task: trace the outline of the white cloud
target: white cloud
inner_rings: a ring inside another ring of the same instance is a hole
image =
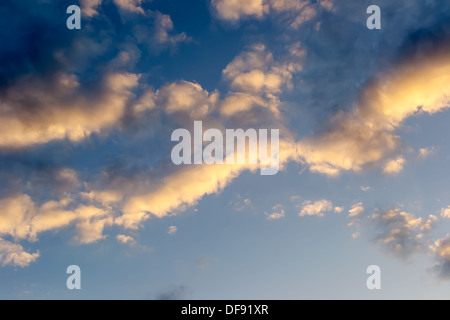
[[[308,0],[211,0],[212,5],[216,10],[220,19],[236,23],[239,19],[250,18],[261,19],[271,13],[278,15],[284,14],[284,20],[287,20],[290,27],[296,29],[302,24],[315,18],[320,10],[332,11],[333,7],[333,2],[330,0],[317,1],[317,3],[313,3]]]
[[[37,241],[38,234],[46,231],[59,229],[75,223],[79,234],[74,238],[81,243],[91,243],[103,238],[103,230],[105,226],[112,225],[112,217],[108,216],[109,212],[101,208],[78,204],[76,206],[72,198],[62,198],[57,201],[48,201],[39,206],[34,203],[30,196],[22,194],[0,199],[0,235],[7,235],[11,236],[15,239],[26,239],[30,241]]]
[[[171,234],[175,234],[178,230],[177,226],[170,226],[168,230],[168,234],[173,235]]]
[[[356,217],[360,215],[364,210],[363,203],[359,202],[361,203],[354,204],[350,210],[349,211],[349,217]]]
[[[327,212],[333,210],[333,206],[331,202],[327,200],[321,200],[313,202],[311,201],[307,201],[303,202],[301,210],[299,214],[300,217],[309,216],[316,216],[320,217],[324,216],[325,212]]]
[[[25,267],[36,260],[40,256],[39,252],[31,253],[26,252],[21,245],[12,243],[1,238],[0,239],[0,263],[3,267],[9,265],[14,266]]]
[[[293,73],[302,70],[301,59],[305,56],[299,56],[299,48],[290,51],[291,56],[290,59],[281,63],[274,60],[272,53],[268,52],[263,44],[256,44],[251,47],[249,51],[244,52],[237,56],[223,71],[225,78],[231,82],[231,88],[239,92],[275,94],[280,93],[283,87],[292,87],[291,81]]]
[[[424,159],[428,157],[436,152],[436,148],[433,146],[434,147],[424,148],[420,148],[419,151],[419,158]]]
[[[388,174],[395,174],[401,172],[405,163],[405,161],[404,157],[397,157],[399,158],[388,161],[385,165],[383,169],[384,172]]]
[[[135,239],[133,237],[125,235],[119,234],[117,235],[116,236],[116,240],[121,243],[123,244],[127,244],[131,246],[135,245],[136,243]]]
[[[357,239],[360,235],[360,232],[354,232],[353,234],[352,232],[352,237],[353,239]]]
[[[212,0],[212,4],[216,9],[218,13],[221,18],[227,20],[236,21],[245,16],[254,16],[258,18],[262,18],[264,14],[268,11],[268,7],[264,4],[264,0]]]
[[[285,211],[283,205],[279,204],[277,204],[272,208],[272,212],[270,214],[266,212],[265,214],[267,218],[267,220],[277,220],[285,217]]]
[[[185,81],[181,81],[179,82],[167,84],[156,92],[156,101],[159,107],[163,108],[168,114],[173,114],[178,112],[182,112],[189,115],[191,119],[201,120],[213,110],[218,100],[219,96],[217,92],[209,93],[200,86],[199,84]]]
[[[335,207],[334,210],[334,212],[338,213],[342,213],[344,211],[344,207]]]
[[[446,207],[448,208],[443,208],[441,209],[441,213],[440,213],[442,217],[446,218],[450,218],[450,206]]]

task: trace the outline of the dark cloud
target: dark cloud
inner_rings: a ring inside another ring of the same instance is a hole
[[[155,300],[183,300],[187,299],[190,294],[189,291],[190,291],[188,287],[184,285],[180,285],[178,286],[174,286],[169,288],[157,294],[156,293]]]
[[[438,218],[432,215],[426,219],[417,217],[410,213],[404,211],[399,208],[393,209],[379,210],[373,215],[370,218],[377,231],[374,241],[380,245],[382,249],[395,256],[403,259],[407,259],[416,253],[426,249],[426,241],[425,236],[434,226]]]

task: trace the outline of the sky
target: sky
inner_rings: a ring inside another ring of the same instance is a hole
[[[0,299],[448,299],[450,295],[450,144],[450,4],[447,0],[349,1],[325,0],[2,0],[0,12]],[[252,129],[279,130],[279,171],[274,175],[260,175],[265,163],[176,165],[172,160],[172,132],[181,128],[193,132],[195,121],[202,121],[203,130]],[[69,290],[66,285],[68,265],[81,267],[81,290]],[[368,266],[380,266],[381,290],[368,290]],[[368,6],[377,5],[381,11],[381,29],[368,29]],[[81,7],[81,29],[68,29],[69,5]]]

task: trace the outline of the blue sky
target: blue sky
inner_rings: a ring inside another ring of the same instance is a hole
[[[0,299],[445,299],[449,298],[450,261],[449,114],[450,86],[450,4],[443,0],[418,1],[250,0],[150,0],[6,1],[0,4],[0,197]],[[280,170],[275,176],[261,176],[258,165],[173,165],[171,133],[178,128],[192,129],[195,121],[202,121],[205,129],[280,129]],[[80,265],[82,290],[66,289],[66,267]],[[68,30],[66,8],[73,3],[81,7],[81,30]],[[381,7],[381,30],[368,30],[366,8],[373,3]],[[366,268],[371,265],[380,265],[382,290],[368,290]]]

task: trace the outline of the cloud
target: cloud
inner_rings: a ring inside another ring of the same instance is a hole
[[[450,218],[450,206],[446,207],[448,208],[442,208],[440,213],[442,217],[446,218]]]
[[[447,235],[445,238],[439,239],[429,246],[430,249],[433,253],[436,259],[436,263],[433,269],[437,274],[441,278],[446,279],[450,279],[450,235]]]
[[[227,66],[223,71],[224,77],[230,81],[231,89],[241,92],[254,93],[259,93],[263,92],[269,94],[275,94],[280,93],[283,87],[292,88],[292,74],[302,70],[301,60],[305,55],[298,52],[303,52],[298,42],[290,48],[296,48],[290,51],[291,56],[281,63],[274,60],[272,53],[267,51],[265,45],[261,44],[255,44],[249,50],[242,53],[235,58]]]
[[[107,218],[86,219],[81,221],[76,225],[79,235],[74,238],[82,244],[94,243],[99,240],[104,239],[108,236],[103,235],[103,231],[106,226],[111,226],[113,223],[113,217],[105,217]],[[104,215],[103,211],[100,215]],[[101,210],[100,208],[96,210]]]
[[[142,9],[141,4],[141,3],[146,0],[113,0],[113,1],[119,8],[132,12],[141,14],[145,14],[144,10]]]
[[[83,140],[91,134],[101,132],[117,125],[123,115],[128,100],[132,95],[130,90],[138,85],[139,75],[127,73],[113,73],[105,76],[94,95],[89,95],[82,91],[80,82],[74,74],[59,74],[49,81],[41,79],[37,76],[28,76],[18,79],[15,84],[7,88],[0,96],[0,124],[4,129],[0,134],[0,148],[17,148],[46,143],[55,140],[67,139],[75,142]]]
[[[181,286],[174,286],[169,288],[157,294],[156,293],[155,300],[181,300],[185,299],[189,292],[190,291],[188,287],[183,285],[179,285]]]
[[[357,239],[360,235],[360,232],[354,232],[353,234],[352,232],[352,237],[353,239]]]
[[[146,14],[141,6],[141,4],[146,0],[113,0],[113,2],[116,6],[122,10],[129,12],[141,14]],[[81,7],[82,13],[88,17],[92,17],[99,14],[98,9],[102,4],[103,0],[80,0]]]
[[[182,113],[189,115],[190,119],[200,120],[205,118],[214,108],[218,100],[218,93],[216,92],[209,93],[200,86],[199,84],[185,81],[179,81],[181,82],[171,83],[166,85],[157,91],[155,95],[158,106],[164,109],[167,114]]]
[[[31,253],[26,252],[21,245],[12,243],[1,238],[0,239],[0,264],[3,266],[11,265],[12,266],[26,267],[31,263],[37,260],[40,255],[39,252]]]
[[[315,202],[309,201],[305,201],[303,202],[301,210],[299,214],[300,217],[309,216],[316,216],[320,217],[324,216],[324,213],[333,210],[333,206],[331,202],[327,200],[320,200]]]
[[[371,216],[371,221],[378,227],[379,233],[375,238],[377,243],[382,246],[382,248],[400,258],[406,259],[415,253],[423,250],[425,247],[423,240],[424,234],[430,231],[434,226],[437,221],[437,217],[430,215],[426,220],[420,217],[418,218],[412,214],[396,208],[397,209],[389,209],[382,211],[381,210]]]
[[[350,210],[349,209],[349,213],[348,217],[353,218],[359,216],[364,210],[363,203],[359,202],[361,203],[354,204]]]
[[[170,235],[175,234],[178,230],[179,229],[175,226],[170,226],[168,230],[168,234]]]
[[[272,208],[272,212],[270,214],[266,212],[265,213],[267,220],[277,220],[285,217],[285,211],[283,205],[279,204],[277,204]]]
[[[219,18],[234,23],[245,18],[250,18],[261,19],[269,14],[278,15],[283,15],[285,19],[290,27],[296,29],[302,24],[311,20],[317,16],[319,11],[324,10],[329,11],[333,9],[333,2],[330,0],[324,0],[313,2],[309,0],[224,0],[212,0],[211,2],[217,13]]]
[[[22,239],[26,239],[30,241],[37,241],[38,234],[47,231],[61,229],[75,222],[78,232],[75,238],[79,243],[91,243],[104,238],[102,234],[104,227],[112,224],[112,217],[108,216],[109,212],[101,208],[91,206],[76,204],[73,199],[68,197],[55,201],[48,201],[39,206],[35,204],[31,198],[25,194],[20,194],[6,198],[0,199],[0,236],[4,235],[8,235],[18,240]]]
[[[347,225],[347,226],[351,227],[354,226],[359,227],[359,226],[361,215],[365,210],[364,206],[362,202],[360,202],[352,205],[352,206],[348,213],[349,213],[348,216],[349,221]]]
[[[433,52],[404,60],[392,69],[378,77],[367,87],[363,91],[356,107],[353,111],[340,111],[336,113],[329,123],[328,127],[322,131],[299,141],[299,151],[312,171],[334,176],[343,170],[361,171],[365,167],[372,165],[384,165],[383,171],[388,174],[397,173],[402,170],[405,162],[404,157],[400,155],[402,143],[400,138],[395,132],[406,118],[425,113],[434,114],[449,107],[450,87],[450,62],[447,49],[443,48]]]
[[[115,219],[115,223],[131,229],[137,229],[141,222],[150,218],[150,214],[160,218],[166,216],[173,211],[178,210],[184,206],[191,206],[197,203],[198,200],[206,194],[212,194],[220,191],[232,180],[238,175],[243,168],[238,165],[206,165],[202,166],[192,166],[181,169],[165,178],[163,182],[152,191],[140,195],[136,194],[127,199],[123,208],[123,215]]]
[[[125,235],[119,234],[117,235],[116,236],[116,240],[121,243],[123,244],[127,244],[131,246],[134,246],[136,244],[136,240],[133,237]]]
[[[97,10],[97,8],[101,5],[102,1],[103,0],[80,0],[81,8],[82,13],[85,15],[89,17],[92,17],[99,14]]]
[[[434,147],[424,148],[420,148],[419,151],[419,158],[424,159],[428,157],[436,152],[436,148],[433,146]]]
[[[268,50],[264,44],[258,43],[249,47],[249,49],[241,53],[230,62],[222,72],[224,78],[229,82],[231,90],[226,97],[220,104],[220,111],[222,115],[230,117],[235,115],[241,117],[246,114],[250,114],[256,109],[261,109],[269,111],[276,117],[280,118],[280,101],[279,96],[284,90],[293,88],[292,79],[294,74],[301,71],[304,60],[305,53],[300,44],[296,43],[290,46],[289,53],[282,58],[282,62],[274,59],[273,54]]]
[[[235,211],[241,211],[247,208],[253,208],[253,205],[251,199],[247,198],[243,198],[242,196],[238,194],[237,196],[237,200],[231,203]]]
[[[0,199],[0,236],[7,235],[19,240],[37,241],[39,233],[73,226],[77,232],[73,239],[82,244],[93,243],[106,238],[105,230],[113,225],[129,229],[137,229],[143,222],[151,217],[163,217],[181,212],[189,206],[195,205],[204,195],[218,193],[245,170],[254,171],[264,165],[205,165],[185,167],[164,166],[150,175],[143,172],[142,165],[134,169],[137,160],[133,155],[126,157],[126,168],[133,168],[133,174],[129,174],[123,165],[113,166],[111,170],[100,167],[101,172],[83,176],[89,180],[84,181],[77,170],[63,167],[52,171],[51,179],[45,175],[43,181],[61,181],[57,184],[63,186],[56,200],[40,200],[41,195],[18,193]],[[173,121],[173,125],[189,125],[199,117],[219,128],[234,124],[235,119],[223,118],[216,112],[223,104],[217,91],[208,92],[196,83],[184,81],[169,83],[155,91],[139,85],[140,75],[123,72],[119,73],[109,70],[98,84],[88,91],[78,77],[70,74],[60,74],[41,83],[34,76],[16,80],[4,93],[6,105],[16,106],[11,110],[4,110],[4,114],[30,126],[30,130],[10,130],[3,135],[16,135],[21,139],[3,143],[5,148],[28,147],[63,139],[76,142],[84,140],[94,132],[102,133],[106,136],[114,129],[122,129],[123,120],[129,110],[141,117],[153,116],[163,113]],[[251,117],[251,112],[248,117],[239,116],[239,125],[258,127],[259,121],[269,123],[271,127],[280,128],[280,167],[295,157],[295,144],[288,130],[281,125],[273,114],[266,114],[260,118]],[[38,97],[40,116],[36,117],[28,101],[35,101],[34,97]],[[228,70],[239,73],[243,70],[236,61]],[[271,56],[263,46],[257,56]],[[271,57],[272,67],[280,64]],[[242,59],[252,59],[250,55],[241,55]],[[133,92],[143,89],[141,97]],[[268,101],[268,97],[264,95],[263,100]],[[263,93],[254,93],[258,97]],[[117,241],[125,240],[122,236]],[[142,102],[143,97],[149,100]]]
[[[216,9],[219,15],[222,19],[235,21],[239,19],[244,16],[254,16],[258,18],[262,18],[264,14],[268,11],[268,7],[264,5],[264,1],[262,0],[212,0],[212,4]]]
[[[148,11],[146,15],[139,18],[137,20],[135,16],[126,20],[127,24],[136,40],[137,44],[142,45],[149,49],[151,53],[158,54],[164,50],[169,49],[174,50],[178,44],[191,42],[192,38],[188,36],[185,32],[178,33],[174,33],[175,28],[171,17],[158,11]]]
[[[334,212],[337,213],[342,213],[344,211],[344,207],[334,207]]]
[[[383,171],[387,174],[395,174],[400,172],[403,170],[403,166],[405,163],[405,158],[401,156],[393,160],[388,161],[385,165],[383,169]]]

